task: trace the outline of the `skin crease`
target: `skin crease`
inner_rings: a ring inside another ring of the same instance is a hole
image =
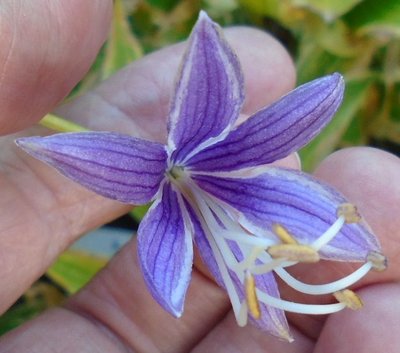
[[[179,320],[174,319],[162,310],[147,291],[138,266],[136,254],[136,241],[132,240],[86,288],[68,301],[64,307],[53,310],[0,338],[0,352],[105,352],[109,353],[128,352],[154,353],[159,352],[338,352],[396,352],[400,342],[398,335],[400,298],[397,238],[399,234],[398,204],[400,199],[400,160],[388,153],[367,148],[353,148],[338,152],[327,158],[316,171],[317,176],[335,186],[356,204],[379,237],[390,262],[389,270],[381,274],[372,273],[357,286],[366,308],[357,312],[346,310],[328,317],[289,316],[296,341],[292,345],[264,334],[250,326],[240,329],[235,324],[226,295],[201,271],[195,270],[187,297],[184,316]],[[67,180],[46,166],[18,150],[13,143],[16,135],[1,137],[0,186],[2,191],[0,221],[0,307],[3,312],[48,267],[55,257],[81,234],[125,212],[127,207],[96,195]],[[6,41],[8,35],[17,38],[11,46],[9,65],[19,65],[20,70],[6,70],[8,90],[2,83],[0,87],[1,134],[34,124],[43,113],[51,110],[72,86],[73,78],[78,79],[87,69],[104,37],[110,18],[110,1],[71,1],[58,7],[45,0],[37,7],[26,1],[9,1],[0,10],[1,21],[4,17],[13,24],[8,8],[14,3],[18,4],[21,13],[26,13],[32,28],[41,28],[44,22],[68,18],[69,10],[76,14],[74,21],[63,21],[63,33],[56,47],[43,45],[50,39],[38,35],[25,40],[14,33],[21,26],[9,27],[8,33],[1,31],[1,42]],[[157,52],[127,67],[92,92],[58,109],[58,113],[95,129],[123,131],[163,141],[165,137],[165,121],[167,106],[183,47],[179,45]],[[247,99],[244,112],[248,114],[271,102],[292,88],[295,78],[293,65],[284,49],[268,35],[253,29],[235,28],[227,31],[228,39],[239,55],[245,75]],[[332,264],[322,265],[318,274],[299,267],[294,274],[306,282],[316,280],[323,282],[350,270],[350,265],[341,266]],[[42,76],[48,55],[62,54],[63,60],[54,60],[51,74],[53,89],[50,94],[46,75]],[[86,34],[90,43],[81,51],[71,51],[72,38],[78,38]],[[317,297],[305,298],[282,287],[283,298],[318,301]],[[31,67],[29,82],[21,86],[24,66]],[[17,136],[47,133],[42,129],[30,128]],[[285,162],[287,166],[298,167],[296,156],[291,156]],[[20,52],[32,53],[21,61]],[[17,91],[14,102],[7,95]],[[89,12],[94,19],[90,23],[86,17]],[[78,53],[82,58],[76,61]]]

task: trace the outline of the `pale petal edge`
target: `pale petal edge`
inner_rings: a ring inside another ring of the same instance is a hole
[[[140,224],[138,231],[138,253],[140,266],[146,283],[154,299],[167,311],[176,317],[180,317],[183,312],[185,295],[190,281],[193,261],[193,249],[191,232],[188,228],[183,218],[181,207],[180,196],[170,183],[165,183],[163,187],[162,199],[156,200]]]

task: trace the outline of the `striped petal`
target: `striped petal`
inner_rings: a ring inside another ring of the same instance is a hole
[[[163,187],[162,198],[156,201],[152,206],[140,224],[138,231],[138,252],[140,263],[144,277],[149,289],[153,296],[163,308],[176,317],[180,317],[183,311],[184,299],[190,281],[193,259],[193,250],[191,234],[184,220],[181,208],[181,202],[180,197],[170,184],[166,183]]]
[[[304,173],[287,169],[270,167],[265,169],[264,173],[256,177],[246,179],[236,178],[222,178],[202,175],[198,175],[194,178],[200,187],[214,197],[222,201],[228,209],[233,209],[243,226],[256,234],[262,229],[268,229],[272,232],[276,224],[282,225],[302,244],[311,244],[319,239],[338,219],[337,213],[338,207],[348,201],[335,190]],[[334,260],[359,261],[365,261],[369,253],[380,249],[378,241],[363,222],[345,224],[336,232],[336,236],[319,250],[322,257]]]
[[[299,87],[270,106],[259,111],[235,129],[223,140],[203,150],[187,161],[186,165],[195,170],[210,171],[227,171],[267,164],[282,158],[299,149],[312,140],[331,119],[342,101],[344,85],[342,76],[336,73],[313,81]]]
[[[290,341],[292,340],[288,323],[284,311],[271,306],[267,305],[261,301],[259,301],[261,313],[260,319],[251,318],[252,323],[259,328],[273,335],[284,339]],[[255,276],[256,287],[262,292],[266,293],[266,294],[275,298],[280,298],[279,289],[273,273],[269,272],[262,275]]]
[[[178,164],[184,160],[194,149],[198,150],[207,140],[218,137],[221,133],[228,131],[230,126],[237,118],[241,109],[244,98],[242,75],[238,59],[222,36],[219,26],[211,21],[205,13],[201,12],[198,20],[189,40],[189,45],[184,57],[176,88],[175,94],[170,111],[168,128],[169,132],[168,145],[172,153],[172,160]]]
[[[153,198],[158,190],[166,169],[166,157],[165,147],[160,144],[143,140],[120,134],[107,132],[83,132],[79,133],[67,133],[57,134],[46,137],[30,137],[17,139],[16,143],[28,153],[54,167],[64,175],[93,191],[99,194],[122,202],[134,204],[145,204]]]

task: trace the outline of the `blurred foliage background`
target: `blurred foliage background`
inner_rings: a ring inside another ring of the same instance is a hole
[[[343,104],[333,121],[315,140],[301,151],[304,170],[312,170],[319,161],[337,148],[356,145],[369,145],[387,149],[397,155],[400,151],[400,1],[395,0],[183,0],[114,0],[114,19],[110,35],[90,71],[70,95],[82,94],[121,68],[145,54],[167,45],[187,38],[200,10],[204,9],[216,21],[225,26],[237,24],[254,26],[270,32],[282,42],[290,52],[297,66],[299,84],[335,71],[343,73],[346,80],[346,90]],[[107,263],[107,257],[97,251],[95,246],[92,250],[71,249],[64,253],[40,280],[6,313],[0,319],[0,334],[13,328],[47,308],[61,303],[69,295],[80,289],[99,270]],[[67,124],[62,129],[63,123],[51,116],[44,120],[46,127],[55,124],[55,129],[74,130],[80,128]],[[143,209],[136,208],[132,216],[138,221],[142,217]]]

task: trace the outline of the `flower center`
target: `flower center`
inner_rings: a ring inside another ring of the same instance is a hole
[[[168,178],[172,181],[174,180],[177,181],[185,175],[185,172],[183,167],[181,166],[173,166],[168,170],[166,174]]]

